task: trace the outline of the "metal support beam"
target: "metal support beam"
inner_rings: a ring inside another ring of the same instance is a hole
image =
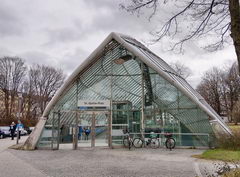
[[[54,150],[54,145],[53,147],[54,140],[53,142],[54,136],[54,124],[55,116],[55,112],[51,113],[53,114],[52,125],[52,132],[51,145],[51,149]]]
[[[76,114],[75,120],[75,124],[73,132],[73,148],[75,151],[78,147],[78,134],[79,130],[78,125],[78,114],[76,111],[75,115]]]
[[[110,115],[109,114],[107,115],[108,119],[108,144],[109,148],[113,148],[112,143],[112,109]]]
[[[92,148],[95,147],[95,137],[96,133],[95,130],[96,120],[94,111],[92,115],[92,119],[91,134],[91,146]]]
[[[59,109],[58,113],[57,126],[57,137],[58,135],[57,140],[57,151],[59,149],[60,137],[60,122],[61,114]]]
[[[79,87],[78,89],[79,81],[79,79],[77,79],[76,82],[76,106],[75,121],[75,126],[74,126],[75,128],[73,132],[73,148],[75,151],[78,147],[78,138],[79,130],[78,126],[79,122],[78,111],[77,112],[78,106],[77,108],[78,100]]]
[[[142,79],[141,77],[142,83],[141,81],[142,96],[142,102],[141,117],[141,127],[140,127],[141,129],[140,130],[141,136],[144,140],[144,129],[145,131],[144,124],[144,116],[145,118],[144,113],[145,102],[144,87],[144,76],[143,74],[144,70],[143,66],[143,62],[141,62],[141,71]]]
[[[112,125],[113,109],[113,62],[111,59],[111,70],[110,85],[111,88],[110,89],[111,94],[110,92],[110,116],[108,114],[108,144],[109,148],[113,148],[112,143]],[[114,52],[112,51],[111,51],[112,53]]]

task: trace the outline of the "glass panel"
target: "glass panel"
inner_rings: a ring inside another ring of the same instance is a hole
[[[54,113],[53,117],[54,117],[52,121],[52,142],[51,149],[53,150],[57,150],[59,147],[59,132],[60,134],[59,130],[60,118],[58,114],[59,113]]]
[[[105,114],[104,113],[100,114],[97,114],[96,117],[96,122],[95,133],[96,131],[95,140],[95,146],[108,146],[109,132],[108,124],[109,120],[109,114]]]
[[[59,121],[58,114],[52,112],[50,115],[51,117],[52,122],[50,124],[48,123],[49,121],[47,123],[44,127],[44,128],[42,132],[41,137],[38,142],[38,146],[37,146],[40,150],[41,148],[48,149],[54,149],[52,150],[58,149],[59,133]]]
[[[204,112],[190,99],[178,89],[162,77],[155,71],[149,67],[115,41],[114,40],[105,46],[104,50],[96,57],[95,61],[81,71],[74,81],[68,87],[51,111],[49,118],[45,127],[38,145],[40,147],[51,147],[52,135],[56,136],[57,127],[53,120],[52,112],[56,112],[60,110],[61,114],[60,119],[60,143],[72,143],[72,129],[76,123],[77,100],[111,100],[113,104],[112,107],[112,136],[113,144],[121,144],[123,136],[122,129],[128,128],[131,134],[139,134],[141,126],[142,105],[144,101],[144,121],[145,133],[152,132],[171,132],[176,134],[176,139],[179,145],[190,144],[185,142],[191,141],[192,145],[199,144],[199,142],[206,142],[205,137],[194,135],[190,138],[180,133],[202,133],[211,134],[212,130],[208,115]],[[84,133],[84,129],[91,129],[92,123],[92,119],[91,115],[81,114],[79,120],[78,126],[79,134],[79,146],[83,145],[90,146],[91,132],[88,137]],[[96,142],[106,142],[108,130],[107,129],[107,115],[101,114],[96,116]],[[161,67],[155,60],[155,55],[143,49],[138,49],[145,54],[156,66]],[[168,73],[170,77],[177,78],[173,71],[166,64],[165,68],[167,68],[173,73]],[[186,85],[187,91],[192,92],[194,91]],[[56,137],[53,142],[55,148],[56,141]],[[177,82],[184,82],[178,79]],[[54,131],[51,131],[52,127]]]
[[[52,126],[46,125],[45,126],[42,132],[41,137],[38,142],[37,148],[40,149],[44,148],[45,149],[51,149],[52,139]]]
[[[131,126],[133,117],[132,107],[132,103],[128,101],[122,101],[116,102],[117,101],[113,102],[112,128],[112,137],[113,145],[117,145],[122,144],[123,134],[122,130],[127,128],[132,132]]]
[[[78,147],[91,147],[92,131],[92,114],[80,114],[79,119],[80,117],[79,121],[79,125],[78,126],[79,130],[78,143]]]

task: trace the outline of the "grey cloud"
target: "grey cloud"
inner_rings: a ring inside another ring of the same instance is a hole
[[[73,53],[66,53],[61,57],[54,57],[54,58],[47,54],[42,52],[36,51],[31,51],[24,53],[20,54],[19,56],[25,60],[27,64],[28,65],[39,64],[43,64],[58,68],[62,69],[63,70],[65,74],[70,75],[74,70],[74,69],[80,65],[82,61],[86,59],[88,53],[87,52],[82,50],[82,49],[77,48]]]
[[[76,48],[74,52],[72,53],[67,53],[60,59],[58,59],[58,63],[60,64],[62,68],[68,75],[72,73],[74,70],[75,69],[86,59],[89,54],[89,53],[79,48]]]
[[[0,10],[0,36],[2,37],[10,35],[21,35],[23,33],[24,29],[24,24],[21,20],[17,15],[18,14],[12,11],[14,10],[10,7],[9,7],[3,3],[1,3]]]
[[[82,41],[89,37],[89,35],[94,34],[101,32],[107,33],[107,34],[113,31],[129,34],[134,34],[136,37],[139,32],[139,36],[143,30],[147,31],[150,25],[147,20],[143,20],[135,16],[131,16],[126,12],[119,9],[119,2],[115,2],[108,0],[104,0],[100,2],[85,1],[85,5],[90,9],[89,11],[96,14],[88,18],[87,13],[85,17],[81,16],[73,16],[70,22],[71,25],[63,28],[58,27],[51,29],[45,29],[46,35],[47,33],[48,41],[43,45],[53,45],[61,43],[67,43],[77,41]],[[82,22],[83,18],[87,19],[88,23],[83,25]]]
[[[37,64],[42,64],[49,65],[49,64],[53,66],[55,62],[48,54],[42,52],[36,51],[30,51],[26,52],[18,55],[25,60],[28,65]]]
[[[105,0],[104,3],[95,3],[93,4],[97,7],[94,7],[102,10],[98,10],[100,14],[94,19],[93,24],[95,26],[102,30],[107,30],[112,29],[122,31],[129,31],[130,33],[134,31],[140,31],[144,29],[147,31],[148,29],[148,24],[150,27],[150,23],[146,20],[142,18],[141,19],[136,17],[136,16],[131,15],[125,11],[119,9],[119,2]]]
[[[110,7],[115,8],[116,4],[120,3],[115,1],[109,0],[94,1],[84,0],[84,3],[88,5],[89,9],[90,8],[96,9],[97,12],[99,9],[99,8],[106,7]]]
[[[51,29],[47,29],[46,31],[48,38],[49,38],[47,43],[44,45],[48,45],[55,44],[61,42],[71,42],[76,41],[81,39],[82,35],[80,31],[82,30],[77,31],[76,29],[72,28],[68,27],[70,28]]]
[[[111,0],[91,1],[87,0],[77,1],[62,1],[56,0],[48,1],[34,0],[36,1],[26,0],[19,1],[17,0],[2,0],[0,8],[0,37],[2,40],[0,46],[0,56],[8,55],[13,56],[18,56],[24,58],[28,64],[36,63],[49,65],[62,68],[64,72],[70,74],[99,44],[110,32],[114,31],[133,36],[138,40],[144,40],[148,42],[150,38],[148,32],[154,30],[156,26],[161,25],[159,19],[166,15],[165,11],[161,12],[161,16],[150,22],[142,14],[139,19],[136,15],[131,15],[123,10],[119,10],[119,2],[128,0],[119,0],[115,1]],[[228,50],[217,55],[219,51],[214,54],[207,54],[200,49],[196,47],[194,43],[189,43],[185,46],[186,51],[184,55],[180,55],[172,52],[166,52],[170,43],[168,38],[163,41],[147,47],[154,49],[155,53],[167,61],[175,61],[179,58],[187,64],[189,62],[195,73],[199,71],[196,75],[198,75],[211,66],[210,61],[215,62],[214,58],[220,59],[235,58],[234,49]],[[195,81],[200,79],[193,77],[189,80],[195,85]],[[192,65],[198,61],[204,62],[205,66],[198,64]]]
[[[13,55],[13,52],[12,52],[8,49],[4,47],[0,47],[0,57]]]

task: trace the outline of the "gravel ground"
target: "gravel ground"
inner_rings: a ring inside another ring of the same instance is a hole
[[[17,158],[22,160],[22,161],[46,176],[61,177],[84,177],[88,176],[93,177],[137,177],[141,176],[148,177],[195,177],[197,174],[195,165],[197,160],[191,157],[191,155],[201,153],[201,150],[177,149],[168,152],[166,149],[136,149],[129,151],[126,149],[107,149],[99,148],[91,149],[83,148],[78,150],[65,150],[51,151],[47,150],[29,151],[24,151],[8,150],[8,153],[10,153]]]

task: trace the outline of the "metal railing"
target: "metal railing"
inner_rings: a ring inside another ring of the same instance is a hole
[[[200,147],[209,147],[211,142],[210,135],[207,133],[171,133],[176,142],[176,146],[181,147],[191,147],[195,148]],[[159,138],[160,144],[161,147],[165,146],[166,136],[165,138],[165,133],[144,133],[144,138],[148,139],[150,135],[154,135],[155,137]],[[122,144],[122,140],[125,135],[123,133],[121,134],[112,136],[112,139],[113,145],[120,145]],[[143,135],[140,133],[130,133],[130,135],[133,139],[136,138],[140,137]]]

